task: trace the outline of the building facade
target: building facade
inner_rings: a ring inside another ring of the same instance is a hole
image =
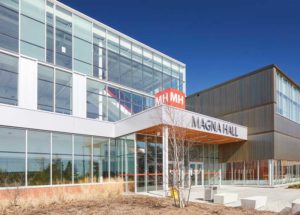
[[[51,0],[0,0],[0,185],[2,190],[8,187],[34,187],[73,186],[87,184],[102,184],[120,181],[124,182],[126,191],[144,192],[168,190],[171,173],[174,169],[173,161],[169,159],[169,129],[172,123],[163,120],[168,118],[165,110],[172,108],[163,104],[155,106],[155,94],[164,90],[186,92],[186,73],[184,64],[117,31],[57,1]],[[192,152],[183,162],[188,183],[195,185],[220,182],[217,174],[205,175],[205,170],[212,169],[218,173],[216,146],[211,144],[219,142],[225,143],[232,142],[239,143],[247,139],[247,128],[239,125],[173,107],[171,111],[188,120],[186,126],[181,120],[180,128],[190,135],[187,141],[193,142],[200,154],[193,158]],[[191,126],[194,116],[207,121],[207,128]],[[232,128],[235,132],[210,129],[210,123]],[[173,103],[178,102],[173,95]],[[180,97],[181,103],[186,102]]]
[[[300,138],[299,134],[300,128],[300,87],[286,75],[275,65],[271,65],[208,89],[194,94],[187,97],[187,105],[190,110],[240,124],[248,127],[248,141],[242,144],[228,144],[219,146],[219,161],[222,168],[222,180],[223,184],[266,185],[274,185],[299,182],[300,178]]]

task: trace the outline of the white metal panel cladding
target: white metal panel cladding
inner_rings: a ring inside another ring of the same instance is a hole
[[[24,128],[40,130],[58,132],[88,135],[107,137],[114,137],[114,123],[109,122],[90,119],[81,118],[68,115],[60,114],[37,110],[30,110],[14,106],[4,105],[0,104],[0,126],[6,126]]]
[[[73,115],[79,117],[86,118],[86,94],[86,76],[74,73],[73,76],[73,101],[72,99],[73,107]]]
[[[243,140],[247,140],[247,129],[246,127],[235,124],[211,117],[184,110],[162,106],[155,107],[122,120],[115,122],[109,122],[89,119],[42,111],[30,110],[22,108],[5,105],[0,105],[0,125],[7,126],[27,128],[42,130],[89,135],[97,136],[110,137],[114,138],[129,134],[148,128],[158,125],[165,124],[165,125],[172,124],[184,128],[231,137]],[[195,127],[193,124],[193,117],[199,118],[210,125],[204,125],[207,127]],[[213,123],[217,124],[219,123],[222,127],[221,131],[217,129],[215,131],[212,125]],[[223,127],[225,124],[228,128],[228,132],[223,132]],[[229,127],[237,129],[232,133],[229,132]]]
[[[20,57],[19,67],[19,71],[18,86],[19,86],[18,91],[19,106],[23,108],[36,110],[37,108],[37,94],[38,90],[37,89],[37,61],[29,59],[22,57]]]

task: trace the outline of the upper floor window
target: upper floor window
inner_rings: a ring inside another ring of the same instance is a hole
[[[18,52],[19,46],[18,48],[19,41],[18,43],[19,37],[19,22],[18,1],[9,0],[5,0],[0,2],[0,47],[9,50],[16,52]]]
[[[38,109],[60,113],[67,114],[72,114],[72,74],[62,71],[56,70],[54,74],[54,69],[46,66],[39,65],[38,70]]]
[[[3,103],[13,105],[17,105],[18,103],[18,58],[6,54],[0,53],[0,103]]]

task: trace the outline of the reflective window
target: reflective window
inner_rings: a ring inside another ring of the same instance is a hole
[[[143,97],[143,110],[150,108],[154,106],[154,99],[150,97]]]
[[[19,0],[2,0],[0,4],[6,6],[8,8],[10,8],[17,11],[19,10]]]
[[[45,57],[45,27],[44,23],[41,22],[33,19],[23,15],[21,17],[21,53],[28,56],[44,61]]]
[[[94,176],[93,182],[103,182],[108,179],[109,173],[108,175],[109,165],[109,153],[108,149],[109,151],[108,145],[109,147],[109,139],[107,138],[100,138],[94,137],[93,140],[93,178]]]
[[[56,32],[56,64],[63,67],[70,69],[72,69],[72,38],[71,34],[57,29]]]
[[[105,30],[99,28],[94,27],[94,31],[93,48],[93,76],[102,79],[106,79],[106,57],[105,34]]]
[[[91,43],[92,41],[92,23],[76,15],[73,15],[74,32],[74,36],[78,38],[80,38],[86,41]]]
[[[132,64],[132,87],[138,90],[143,90],[143,72],[142,57],[139,55],[133,52],[132,59],[133,57]]]
[[[8,55],[0,53],[0,103],[10,104],[13,105],[17,105],[18,101],[18,58]]]
[[[131,59],[126,57],[120,56],[120,71],[119,69],[120,82],[121,84],[128,87],[132,87],[132,74]]]
[[[143,87],[144,91],[150,94],[152,94],[153,90],[153,69],[149,67],[144,65],[143,68]]]
[[[38,65],[38,109],[49,111],[54,111],[54,73],[53,68],[48,67],[40,65]]]
[[[53,133],[52,140],[52,183],[55,184],[67,184],[72,183],[72,135]]]
[[[132,94],[132,112],[133,114],[143,111],[143,97],[139,95],[135,94]]]
[[[120,114],[119,109],[120,111],[119,94],[119,89],[117,89],[113,87],[107,87],[108,105],[108,121],[116,121],[120,119]]]
[[[35,1],[29,0],[22,0],[21,6],[21,10],[22,14],[27,15],[25,16],[30,17],[38,21],[43,22],[44,22],[45,16],[45,0],[33,0]]]
[[[6,49],[16,52],[18,52],[19,28],[19,22],[18,5],[18,1],[6,0],[0,2],[0,47]]]
[[[92,48],[93,50],[92,44],[81,39],[74,37],[74,70],[88,75],[91,76],[93,76],[92,65]]]
[[[72,14],[69,12],[59,7],[57,7],[56,14],[56,64],[60,66],[65,67],[69,69],[72,69]]]
[[[46,132],[41,132],[28,130],[27,145],[27,149],[28,153],[27,158],[28,159],[27,164],[27,169],[28,185],[49,185],[50,183],[50,160],[51,144],[51,140],[50,133]]]
[[[47,16],[46,37],[46,61],[50,63],[54,63],[54,26],[54,20],[53,13],[49,12],[47,12]],[[48,7],[52,8],[53,6],[53,4],[52,4],[49,6],[50,3],[48,2],[47,1]]]
[[[88,80],[87,81],[87,117],[90,118],[96,119],[107,120],[107,98],[105,95],[106,92],[105,85],[96,81]]]
[[[284,77],[279,73],[277,71],[276,76],[276,83],[277,95],[276,97],[277,101],[276,105],[277,105],[276,109],[277,113],[278,113],[283,116],[300,124],[300,89],[293,84]]]
[[[56,82],[55,87],[56,85],[55,92],[55,96],[56,100],[55,107],[55,112],[59,113],[68,114],[72,114],[72,74],[58,70],[56,70]]]
[[[119,65],[120,63],[119,54],[115,53],[111,51],[108,51],[108,80],[116,83],[120,83]]]
[[[131,116],[132,112],[132,106],[131,97],[131,93],[121,90],[120,91],[120,119],[121,119]]]
[[[77,183],[91,183],[91,154],[92,150],[91,145],[92,147],[92,141],[91,137],[75,135],[74,138],[74,182]]]
[[[26,137],[25,130],[8,128],[4,128],[0,127],[0,186],[20,186],[25,185],[25,143]]]

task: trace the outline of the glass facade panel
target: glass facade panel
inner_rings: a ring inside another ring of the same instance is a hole
[[[87,81],[87,117],[90,118],[96,119],[107,120],[107,98],[105,94],[106,92],[106,85],[96,81],[88,80]]]
[[[1,4],[9,8],[16,10],[16,11],[19,10],[19,0],[2,0],[0,4]]]
[[[55,7],[57,8],[56,13],[56,61],[55,63],[60,66],[70,69],[72,69],[72,18],[72,14],[69,12],[59,7]]]
[[[25,185],[25,145],[26,137],[25,130],[9,128],[0,127],[0,181],[0,185],[4,187],[13,186],[21,186]]]
[[[6,0],[0,2],[0,47],[11,51],[18,52],[19,38],[19,20],[18,5],[18,1]]]
[[[93,42],[93,76],[102,79],[106,79],[106,47],[105,34],[105,30],[95,28],[95,30]]]
[[[57,113],[70,114],[68,115],[72,114],[72,74],[58,70],[56,70],[56,82],[55,87],[56,85],[55,92],[56,103],[55,106],[55,110]]]
[[[45,0],[33,0],[35,1],[29,0],[20,0],[22,1],[21,6],[21,10],[22,14],[27,15],[25,16],[30,17],[38,21],[43,22],[44,22],[45,18]]]
[[[109,139],[107,138],[95,138],[97,137],[93,138],[93,182],[104,182],[108,180],[109,175],[108,170],[109,172]]]
[[[13,105],[17,105],[18,101],[18,58],[8,55],[0,53],[0,103],[8,104]]]
[[[45,25],[44,23],[28,17],[22,14],[21,19],[21,53],[37,59],[43,61],[45,60]]]
[[[53,68],[48,67],[40,65],[38,65],[38,109],[43,110],[54,112],[54,72]]]
[[[53,133],[52,138],[52,184],[67,184],[72,183],[72,167],[73,169],[72,162],[72,135],[65,134]]]
[[[28,185],[50,185],[50,163],[51,141],[51,136],[50,132],[28,131],[27,144],[27,149],[28,153],[27,158],[27,172],[28,170],[27,177]]]
[[[81,39],[74,37],[74,70],[88,75],[93,77],[92,60],[92,48],[93,50],[92,44]]]
[[[300,124],[300,89],[293,84],[279,73],[277,71],[276,76],[276,89],[277,95],[276,112],[281,115],[299,124]]]
[[[46,35],[46,61],[49,63],[54,63],[54,26],[54,20],[53,13],[47,12]],[[53,8],[53,5],[52,6]]]
[[[74,36],[78,38],[80,38],[90,43],[92,42],[92,23],[76,15],[73,15],[74,32]]]
[[[75,135],[74,138],[74,183],[91,183],[91,176],[92,168],[91,170],[92,154],[92,138],[87,136],[83,136]]]

